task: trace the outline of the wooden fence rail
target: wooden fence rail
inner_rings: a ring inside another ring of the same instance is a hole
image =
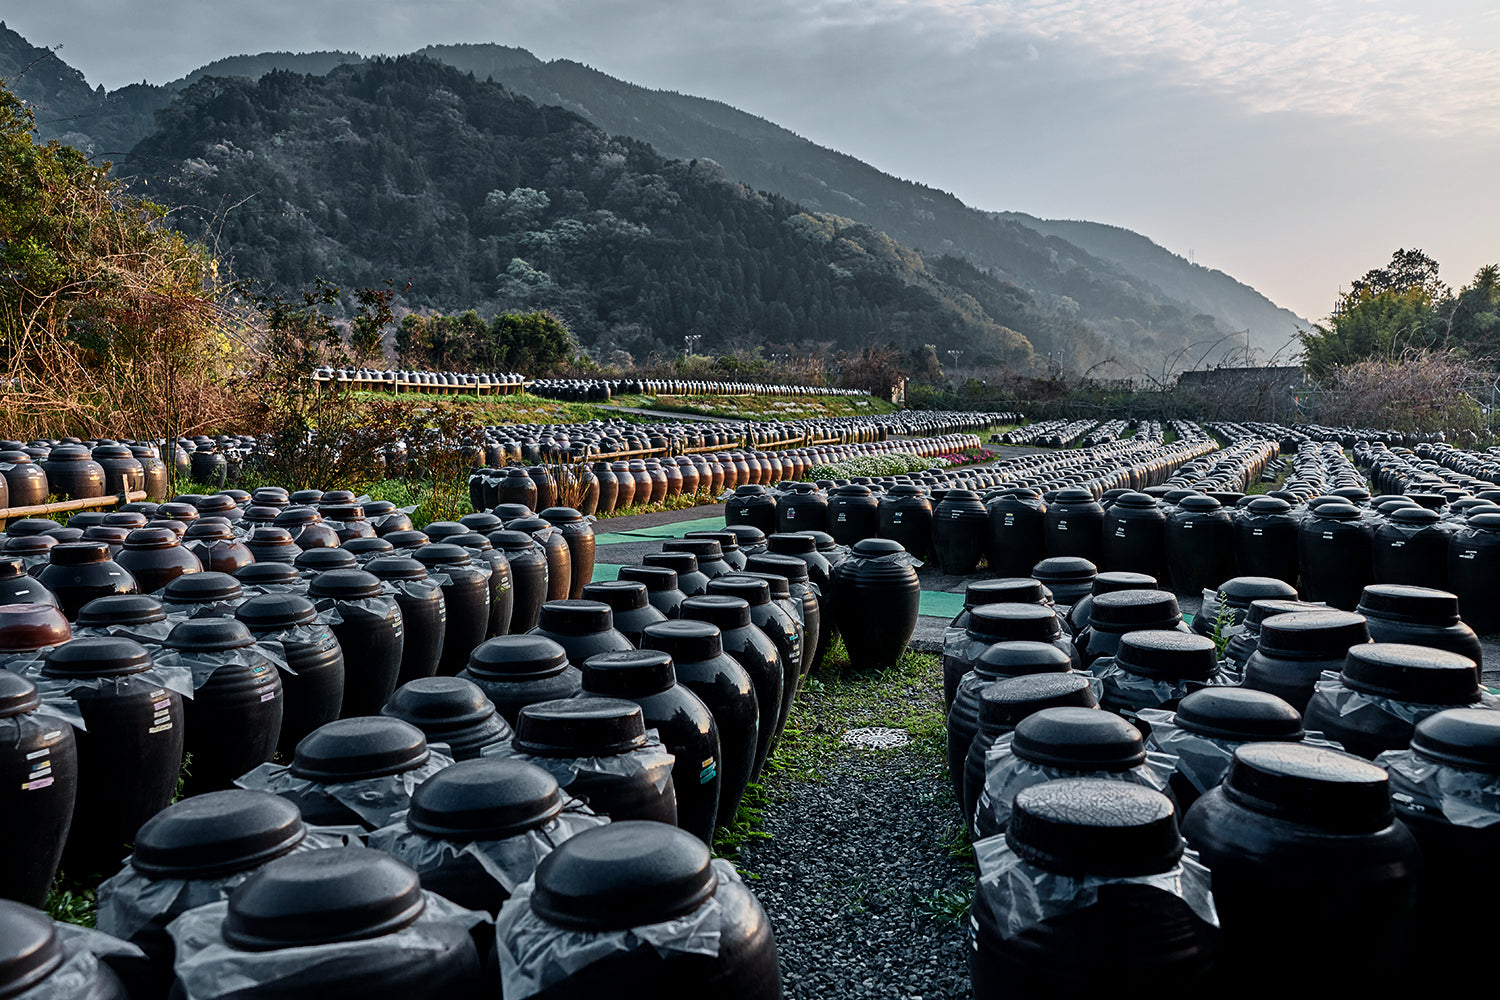
[[[77,499],[46,504],[4,508],[0,508],[0,521],[92,509],[146,500],[148,495],[145,491],[129,491],[129,492],[98,497]]]

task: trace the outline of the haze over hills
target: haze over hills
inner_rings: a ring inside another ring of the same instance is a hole
[[[1060,350],[1067,361],[1083,368],[1113,356],[1121,366],[1100,374],[1121,375],[1134,365],[1156,370],[1161,359],[1190,344],[1206,346],[1234,331],[1249,331],[1249,341],[1263,358],[1272,354],[1305,322],[1226,274],[1193,265],[1133,232],[1092,223],[1050,222],[1015,213],[989,213],[970,208],[944,192],[889,176],[851,157],[815,145],[778,126],[715,101],[634,86],[568,60],[542,61],[522,49],[493,45],[432,46],[418,53],[498,83],[543,105],[565,107],[609,133],[643,140],[668,157],[713,160],[732,179],[791,200],[809,209],[874,228],[936,260],[948,255],[986,273],[964,274],[960,286],[988,276],[975,300],[988,301],[994,289],[1013,284],[1024,290],[1025,314],[988,315],[1002,327],[1009,321],[1030,323],[1026,336],[1044,353]],[[257,76],[274,68],[317,74],[363,59],[353,52],[269,53],[223,59],[164,86],[132,85],[108,94],[89,88],[83,74],[0,27],[0,77],[32,64],[16,88],[24,97],[49,109],[39,117],[39,131],[117,159],[156,128],[154,115],[196,81],[212,75]],[[478,305],[481,301],[438,303],[444,308]],[[956,276],[953,262],[930,272]]]

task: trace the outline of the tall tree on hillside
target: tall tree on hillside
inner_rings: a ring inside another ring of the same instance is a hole
[[[1372,269],[1353,282],[1350,291],[1340,296],[1328,321],[1298,334],[1304,349],[1304,367],[1314,379],[1325,381],[1340,367],[1371,359],[1394,359],[1410,349],[1426,349],[1439,337],[1433,305],[1449,292],[1438,278],[1438,264],[1420,250],[1398,249],[1386,267]]]

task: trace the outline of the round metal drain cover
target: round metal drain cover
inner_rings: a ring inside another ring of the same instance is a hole
[[[892,749],[906,745],[911,742],[909,733],[905,729],[884,727],[866,727],[846,731],[843,736],[844,743],[864,748],[877,749]]]

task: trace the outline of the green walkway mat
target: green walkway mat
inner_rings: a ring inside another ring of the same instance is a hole
[[[621,564],[601,563],[596,562],[591,582],[612,581],[618,579],[619,571],[623,568]]]
[[[921,591],[918,612],[923,616],[943,618],[951,620],[961,612],[964,604],[964,595],[960,593]]]
[[[708,530],[722,530],[725,526],[725,519],[721,516],[665,524],[618,532],[595,533],[595,545],[623,544],[653,539],[681,538],[689,531]]]

